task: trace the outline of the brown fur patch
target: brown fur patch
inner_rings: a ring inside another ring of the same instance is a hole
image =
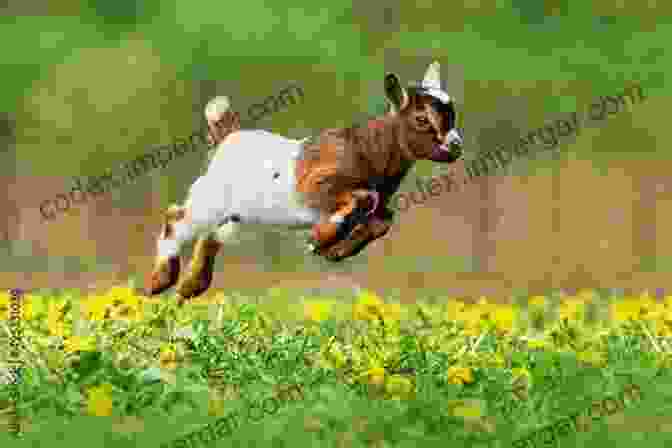
[[[306,204],[333,214],[337,208],[336,199],[340,194],[358,189],[376,189],[376,185],[384,183],[386,179],[396,177],[411,163],[429,156],[434,143],[432,132],[422,133],[409,129],[410,115],[403,113],[397,116],[389,116],[376,119],[365,127],[359,126],[324,130],[319,136],[305,143],[302,156],[298,161],[296,169],[297,183],[297,191],[303,194]]]

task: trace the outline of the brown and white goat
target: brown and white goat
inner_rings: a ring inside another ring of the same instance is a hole
[[[229,126],[205,174],[192,185],[187,201],[182,207],[172,206],[167,210],[158,243],[158,254],[148,287],[150,294],[157,294],[176,284],[180,301],[203,294],[211,284],[215,257],[223,244],[238,233],[241,226],[279,226],[298,229],[312,228],[311,251],[334,261],[356,254],[369,242],[384,235],[391,225],[386,204],[416,160],[452,163],[460,156],[462,140],[456,127],[453,101],[440,86],[439,64],[435,62],[428,68],[422,83],[404,89],[395,74],[385,76],[385,94],[391,110],[387,115],[370,120],[363,126],[324,130],[312,138],[296,140],[261,130],[237,130]],[[184,244],[197,239],[188,273],[180,279],[179,253]]]

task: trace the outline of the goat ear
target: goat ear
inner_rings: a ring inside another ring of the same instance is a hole
[[[441,90],[441,86],[440,65],[438,61],[433,61],[429,66],[425,73],[424,78],[422,82],[423,87]]]
[[[388,73],[385,78],[385,93],[387,101],[391,104],[391,112],[397,113],[405,109],[409,103],[409,98],[406,89],[402,87],[398,77],[392,73]]]

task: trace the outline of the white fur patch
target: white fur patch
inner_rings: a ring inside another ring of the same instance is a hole
[[[157,241],[158,256],[162,258],[166,258],[171,257],[177,255],[178,251],[178,244],[176,240],[172,239],[166,239]]]
[[[176,242],[190,240],[189,236],[192,230],[190,223],[184,222],[186,221],[186,217],[179,221],[173,224],[175,234],[175,238],[174,238]]]

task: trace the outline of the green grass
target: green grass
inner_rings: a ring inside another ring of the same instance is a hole
[[[586,441],[609,443],[621,448],[644,440],[634,424],[622,432],[630,417],[665,418],[672,424],[672,376],[668,365],[664,368],[645,336],[628,329],[607,337],[607,363],[601,367],[582,364],[571,351],[513,349],[521,339],[505,340],[488,333],[464,353],[457,345],[441,348],[430,341],[434,334],[458,334],[459,329],[436,323],[439,316],[415,317],[401,326],[398,361],[386,366],[386,375],[403,375],[415,384],[415,393],[400,400],[388,400],[375,385],[348,380],[358,368],[350,361],[336,370],[318,366],[321,350],[332,336],[354,352],[370,352],[379,340],[379,328],[331,319],[314,326],[275,320],[271,297],[259,298],[264,305],[256,306],[256,299],[239,296],[224,318],[209,319],[212,309],[196,304],[178,313],[172,306],[163,307],[149,320],[116,341],[115,350],[82,353],[67,360],[61,382],[49,380],[45,368],[30,368],[21,387],[20,415],[27,415],[32,427],[23,440],[10,442],[17,447],[48,441],[50,447],[69,446],[86,435],[88,443],[103,443],[107,446],[177,446],[164,444],[215,422],[224,415],[209,415],[208,398],[213,388],[222,391],[225,414],[275,394],[277,385],[301,385],[305,399],[287,402],[281,409],[256,423],[243,420],[238,428],[212,446],[330,446],[338,446],[338,439],[353,447],[377,446],[404,447],[416,442],[426,446],[510,446],[513,441],[576,412],[586,413],[592,402],[620,394],[624,387],[633,383],[641,389],[642,401],[626,399],[626,410],[592,423],[589,429],[563,437],[559,446],[580,446]],[[189,325],[193,336],[178,343],[184,350],[185,360],[173,374],[151,369],[153,352],[176,326]],[[114,417],[82,417],[83,388],[106,382],[113,385]],[[446,382],[446,370],[459,361],[473,365],[474,383],[461,385]],[[514,393],[518,383],[511,378],[511,368],[527,368],[532,378],[524,398]],[[590,334],[560,326],[551,332],[559,347],[574,338],[580,342]],[[135,434],[116,423],[122,415],[142,418],[144,430]],[[479,407],[481,418],[460,417],[451,410],[451,404]],[[134,361],[121,368],[116,354],[129,350],[129,342],[135,340]],[[486,367],[492,355],[507,352],[505,367]],[[666,433],[646,435],[647,446],[662,447]],[[6,405],[4,388],[0,397]]]

